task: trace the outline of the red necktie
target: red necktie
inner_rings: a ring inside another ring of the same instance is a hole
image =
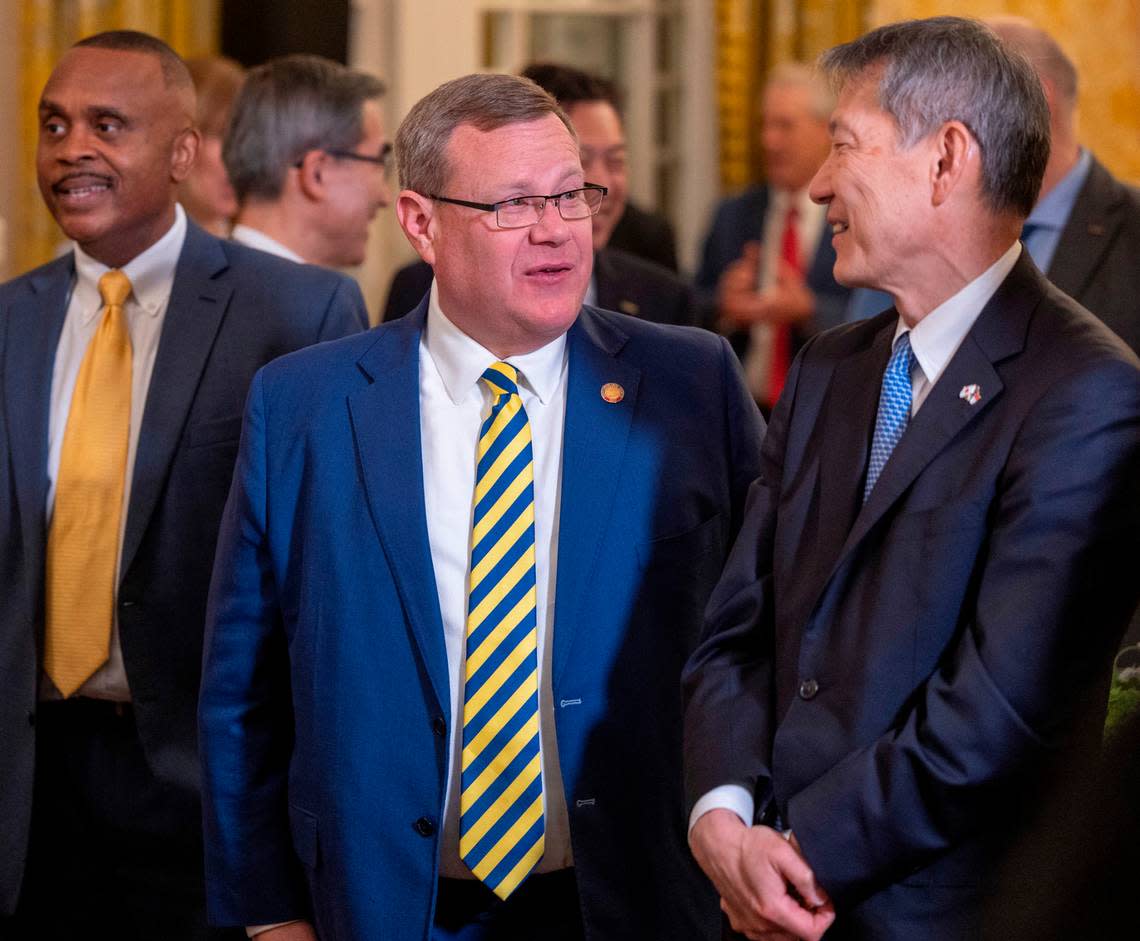
[[[791,327],[787,324],[775,325],[772,341],[772,352],[768,377],[768,405],[774,407],[782,391],[791,362]],[[787,211],[781,241],[781,260],[802,275],[797,229],[798,209],[793,204]]]

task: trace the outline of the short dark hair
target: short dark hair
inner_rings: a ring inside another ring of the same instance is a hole
[[[158,59],[167,87],[194,89],[193,80],[184,60],[164,41],[150,34],[133,30],[110,30],[89,36],[76,42],[72,48],[85,47],[127,52],[134,52],[152,55]]]
[[[250,71],[234,103],[223,146],[223,160],[239,201],[252,196],[272,200],[281,195],[288,169],[312,149],[351,149],[358,144],[363,134],[361,109],[365,102],[381,97],[386,88],[378,78],[319,56],[295,54],[273,59]]]
[[[949,121],[961,121],[979,143],[982,166],[982,191],[990,207],[996,212],[1015,211],[1025,218],[1036,203],[1050,149],[1049,111],[1041,84],[1029,61],[1003,44],[993,31],[977,20],[955,17],[935,17],[897,23],[878,28],[851,42],[834,47],[821,57],[821,66],[837,87],[878,74],[878,104],[895,120],[903,147],[910,147]]]
[[[519,74],[533,81],[546,91],[567,111],[577,103],[601,101],[610,104],[620,116],[624,104],[615,84],[607,78],[566,65],[548,62],[539,62],[528,65]]]

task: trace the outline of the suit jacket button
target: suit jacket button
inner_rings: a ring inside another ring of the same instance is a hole
[[[816,696],[819,690],[819,683],[814,679],[806,679],[800,682],[798,693],[800,697],[805,700],[809,700]]]
[[[435,830],[435,824],[429,817],[421,817],[414,822],[413,826],[414,830],[421,836],[428,837],[434,834]]]
[[[447,732],[447,725],[446,721],[442,715],[436,715],[432,721],[432,729],[434,734],[442,738],[446,736]]]

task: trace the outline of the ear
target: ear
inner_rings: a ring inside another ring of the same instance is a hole
[[[980,175],[981,152],[971,132],[960,121],[952,121],[943,125],[934,135],[934,150],[931,171],[932,203],[935,207],[944,204],[955,190],[962,186],[967,179]]]
[[[437,233],[437,225],[435,217],[435,202],[417,192],[405,189],[400,192],[396,204],[396,212],[397,218],[406,238],[424,261],[431,265],[435,264],[435,241]]]
[[[322,201],[325,194],[325,186],[322,176],[326,160],[326,156],[322,150],[313,149],[306,152],[297,168],[298,182],[300,190],[303,196],[312,201]]]
[[[180,183],[186,179],[197,157],[201,141],[200,131],[192,127],[187,127],[175,137],[172,148],[171,171],[171,178],[173,182]]]

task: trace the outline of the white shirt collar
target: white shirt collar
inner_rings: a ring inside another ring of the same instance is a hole
[[[928,382],[934,385],[970,330],[985,306],[1012,269],[1021,253],[1021,243],[1016,240],[1004,254],[989,268],[954,295],[932,310],[909,331],[912,351]],[[900,335],[908,330],[900,316],[897,322],[892,347]]]
[[[244,224],[237,224],[231,232],[231,239],[239,243],[297,263],[306,263],[303,258],[281,243],[261,231]]]
[[[439,304],[437,283],[432,279],[424,340],[427,350],[453,403],[458,405],[476,386],[484,371],[499,359],[447,319]],[[533,391],[543,405],[547,405],[556,390],[566,363],[566,338],[565,334],[531,353],[509,357],[507,361],[518,370],[523,385]]]
[[[161,238],[121,268],[130,281],[134,300],[145,313],[156,317],[168,300],[184,242],[187,228],[186,215],[180,204],[176,204],[174,223]],[[99,298],[98,283],[102,275],[111,269],[84,252],[78,244],[73,245],[76,276],[76,291]],[[99,313],[103,305],[100,299],[96,304],[84,304],[81,316],[84,323],[88,322]]]

